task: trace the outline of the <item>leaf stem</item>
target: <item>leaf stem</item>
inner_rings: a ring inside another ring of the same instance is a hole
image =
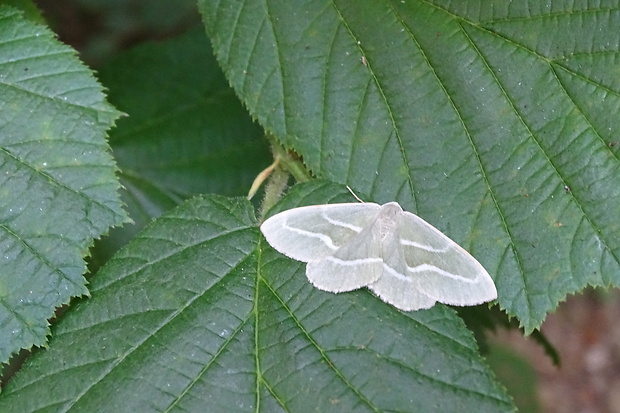
[[[294,177],[297,182],[306,182],[312,179],[312,176],[303,163],[299,156],[291,150],[288,150],[281,145],[272,135],[268,134],[267,138],[270,142],[275,159],[279,160],[280,164]]]
[[[280,198],[287,187],[289,175],[293,176],[297,182],[305,182],[311,180],[312,176],[304,165],[302,160],[292,150],[288,150],[281,145],[272,135],[267,134],[267,139],[270,141],[275,162],[258,175],[262,181],[269,176],[265,189],[265,195],[259,213],[260,221],[264,218],[265,214]]]

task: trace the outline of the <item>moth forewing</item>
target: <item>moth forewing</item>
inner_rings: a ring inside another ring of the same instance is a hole
[[[288,257],[305,262],[316,260],[331,255],[341,246],[345,244],[358,233],[370,225],[375,219],[381,206],[375,204],[363,204],[352,203],[348,204],[319,205],[296,208],[281,212],[267,219],[261,226],[261,231],[271,246]]]

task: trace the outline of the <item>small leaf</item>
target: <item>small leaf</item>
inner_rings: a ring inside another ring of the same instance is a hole
[[[100,85],[95,81],[91,71],[79,62],[73,50],[59,43],[47,29],[27,21],[15,10],[0,5],[0,283],[0,362],[6,362],[10,355],[22,348],[45,345],[49,331],[47,319],[53,315],[55,308],[68,302],[71,297],[88,294],[83,276],[86,269],[83,259],[92,240],[107,232],[108,228],[126,220],[118,195],[119,181],[114,177],[115,167],[104,136],[119,114],[105,99]]]
[[[207,196],[190,200],[155,221],[115,256],[92,281],[92,299],[82,302],[59,321],[49,349],[37,352],[6,388],[0,400],[0,411],[19,412],[49,410],[97,412],[140,411],[307,411],[309,406],[318,411],[384,411],[503,412],[515,410],[512,403],[479,355],[472,335],[452,309],[442,306],[410,313],[396,311],[364,290],[336,295],[316,290],[306,281],[303,264],[287,259],[270,248],[261,237],[248,200]],[[314,182],[294,192],[291,198],[317,202],[346,196],[342,188]]]

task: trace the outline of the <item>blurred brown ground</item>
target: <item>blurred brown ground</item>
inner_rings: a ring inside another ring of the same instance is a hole
[[[580,295],[569,297],[567,301],[561,304],[556,312],[548,316],[541,329],[560,355],[561,367],[554,366],[551,360],[534,340],[522,336],[521,332],[501,330],[490,341],[508,347],[529,361],[537,376],[537,396],[541,413],[620,413],[620,292],[616,290],[607,293],[596,290]]]

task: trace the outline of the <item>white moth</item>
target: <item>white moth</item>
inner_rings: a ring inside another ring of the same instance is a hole
[[[414,214],[402,210],[398,203],[391,202],[381,206],[373,203],[353,203],[307,206],[284,211],[269,218],[261,226],[261,230],[269,244],[278,251],[293,259],[307,263],[306,272],[309,281],[319,289],[335,293],[353,290],[366,286],[384,301],[402,310],[407,311],[429,308],[437,302],[462,306],[478,304],[498,298],[493,280],[481,264],[466,251],[435,228]]]

